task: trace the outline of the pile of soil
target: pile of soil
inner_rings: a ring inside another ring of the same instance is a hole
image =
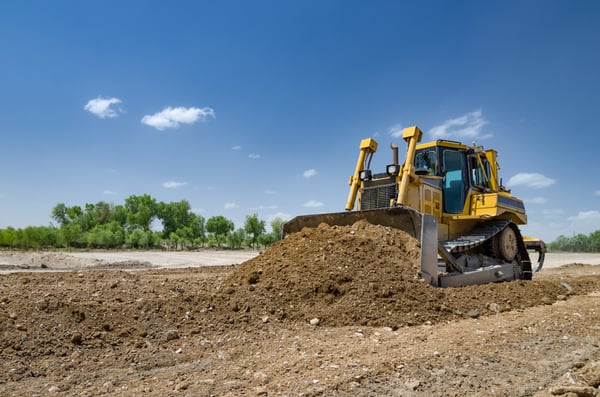
[[[446,289],[432,287],[419,277],[420,249],[418,240],[400,230],[359,221],[351,226],[330,226],[322,223],[318,228],[306,228],[273,245],[260,255],[244,263],[234,270],[221,290],[228,297],[227,304],[241,318],[256,316],[265,320],[273,318],[282,321],[305,321],[330,326],[359,325],[399,327],[427,323],[429,324],[551,303],[569,294],[569,288],[556,282],[540,281],[523,281]]]

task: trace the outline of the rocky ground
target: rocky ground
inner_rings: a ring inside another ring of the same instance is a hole
[[[0,365],[0,395],[23,396],[113,396],[225,396],[230,395],[337,396],[597,396],[600,390],[600,263],[564,262],[564,266],[542,270],[533,280],[449,289],[434,289],[417,277],[418,242],[397,230],[358,223],[352,226],[308,228],[274,245],[260,255],[245,253],[247,260],[239,265],[200,266],[159,268],[152,262],[120,259],[115,261],[60,253],[2,253],[0,261]]]

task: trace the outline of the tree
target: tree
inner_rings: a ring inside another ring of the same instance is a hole
[[[245,230],[240,228],[235,231],[234,232],[229,234],[227,240],[230,247],[230,248],[235,249],[239,249],[241,248],[243,243],[246,238],[246,234]]]
[[[197,239],[199,244],[202,245],[206,242],[206,221],[204,217],[200,215],[196,215],[196,221],[195,219],[197,231]]]
[[[265,221],[258,219],[258,215],[255,213],[255,214],[247,216],[246,217],[244,228],[247,234],[250,236],[251,240],[252,247],[255,248],[257,242],[259,237],[265,232]]]
[[[270,233],[266,233],[261,235],[258,240],[259,244],[265,247],[269,246],[274,243],[280,239],[279,234],[275,233],[276,232],[272,232]]]
[[[126,242],[130,247],[135,248],[147,248],[150,244],[151,241],[147,232],[146,232],[140,228],[136,228],[129,233],[126,238]]]
[[[160,202],[157,206],[157,214],[163,225],[163,237],[167,238],[172,233],[176,233],[177,230],[184,227],[189,227],[193,228],[197,227],[196,222],[196,215],[191,211],[191,207],[188,201],[182,199],[181,201],[168,203]]]
[[[147,194],[140,196],[132,195],[125,199],[125,207],[127,214],[127,220],[128,226],[132,228],[141,227],[144,231],[148,231],[152,222],[157,215],[157,209],[158,211],[156,200]]]
[[[589,247],[591,252],[600,252],[600,230],[597,230],[589,235]]]
[[[272,230],[273,233],[276,234],[277,238],[276,240],[282,240],[283,226],[286,222],[285,220],[280,217],[275,217],[270,223]]]
[[[59,203],[52,209],[52,213],[51,217],[60,225],[58,226],[62,226],[69,223],[70,219],[67,213],[67,206],[63,203]]]
[[[234,223],[223,216],[213,216],[207,220],[206,225],[206,230],[214,236],[216,241],[219,248],[221,247],[221,243],[224,242],[228,234],[234,230]]]

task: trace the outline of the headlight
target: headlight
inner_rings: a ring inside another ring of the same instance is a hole
[[[371,170],[367,169],[359,171],[359,179],[362,181],[367,181],[372,179],[372,174]]]
[[[386,166],[386,172],[388,176],[394,176],[398,175],[400,170],[400,166],[397,164],[391,164]]]

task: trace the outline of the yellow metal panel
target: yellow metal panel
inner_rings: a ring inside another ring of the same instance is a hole
[[[372,138],[367,138],[362,140],[361,139],[360,147],[361,151],[363,149],[368,149],[372,152],[376,152],[378,145],[378,143]]]
[[[415,126],[404,128],[402,138],[405,140],[415,137],[417,142],[421,141],[422,136],[422,132],[419,128]]]

